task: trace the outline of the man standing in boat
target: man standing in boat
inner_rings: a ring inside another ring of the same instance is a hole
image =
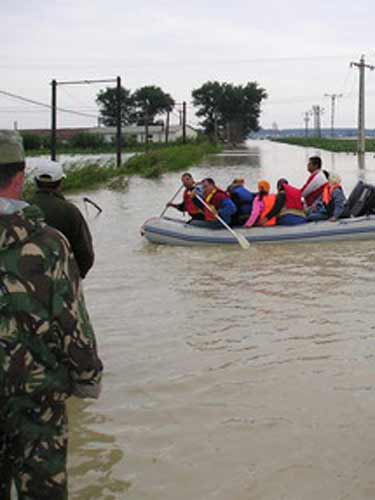
[[[177,204],[171,202],[167,204],[168,207],[172,207],[182,212],[187,212],[193,220],[204,220],[204,210],[201,203],[199,201],[195,196],[196,192],[199,196],[203,196],[203,189],[201,183],[195,181],[193,177],[190,173],[184,173],[181,178],[181,181],[185,189],[183,195],[183,200],[181,203]]]
[[[21,138],[18,133],[0,130],[0,500],[9,500],[13,481],[19,498],[30,500],[64,500],[68,499],[67,480],[67,438],[68,430],[65,403],[70,396],[97,398],[100,392],[102,364],[98,356],[95,337],[85,305],[78,269],[68,242],[62,234],[46,225],[39,209],[20,200],[24,182],[25,161]]]
[[[320,157],[316,156],[309,158],[307,169],[310,174],[309,178],[301,189],[301,196],[304,198],[307,209],[311,208],[322,196],[324,188],[327,184],[327,178],[322,169],[322,161]]]

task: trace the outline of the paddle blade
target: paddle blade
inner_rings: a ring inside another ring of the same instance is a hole
[[[238,233],[235,233],[236,235],[237,240],[240,245],[242,249],[246,250],[250,249],[250,244],[246,238],[242,235]]]

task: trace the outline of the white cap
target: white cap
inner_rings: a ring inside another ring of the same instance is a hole
[[[35,169],[33,173],[34,179],[43,182],[56,182],[66,177],[64,173],[62,165],[60,163],[46,159],[39,160]]]

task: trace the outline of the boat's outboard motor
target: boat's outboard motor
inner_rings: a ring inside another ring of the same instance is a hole
[[[359,181],[353,190],[348,199],[345,205],[344,211],[341,218],[356,217],[372,214],[375,214],[375,186]]]

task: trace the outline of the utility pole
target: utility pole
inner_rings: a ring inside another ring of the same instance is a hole
[[[358,123],[358,154],[365,154],[365,91],[365,68],[370,69],[371,71],[375,69],[375,67],[371,65],[365,64],[365,57],[366,56],[362,55],[359,62],[351,62],[350,67],[357,67],[359,70],[359,100]]]
[[[122,162],[122,135],[121,112],[121,77],[117,75],[116,82],[116,163],[117,167],[120,167]]]
[[[311,120],[312,111],[309,110],[304,113],[305,132],[305,137],[307,138],[308,136],[309,126],[310,118]]]
[[[334,135],[335,113],[336,98],[337,99],[342,98],[343,96],[343,94],[325,94],[325,97],[329,97],[331,100],[331,136],[333,139]]]
[[[324,112],[325,110],[320,105],[316,105],[312,107],[312,109],[314,117],[314,125],[316,136],[320,138],[321,136],[321,116]]]
[[[183,144],[186,144],[186,103],[184,100],[183,104],[182,115],[182,138]]]
[[[57,86],[74,85],[83,85],[95,83],[112,83],[116,82],[116,136],[116,162],[117,166],[121,166],[121,149],[122,145],[121,116],[121,77],[119,76],[115,79],[103,79],[71,81],[56,81],[54,78],[51,83],[52,91],[51,114],[51,144],[50,151],[51,160],[56,161],[56,123],[57,101]]]
[[[215,109],[214,116],[214,135],[215,145],[218,141],[219,134],[218,131],[218,118],[216,110]]]
[[[145,114],[144,113],[145,125],[145,144],[146,150],[148,149],[149,139],[149,105],[148,101],[146,101]]]
[[[165,142],[167,145],[169,141],[169,137],[170,119],[170,113],[168,110],[167,113],[165,125]]]
[[[51,159],[52,161],[56,161],[56,98],[57,82],[54,78],[51,83],[52,89],[51,115]]]

